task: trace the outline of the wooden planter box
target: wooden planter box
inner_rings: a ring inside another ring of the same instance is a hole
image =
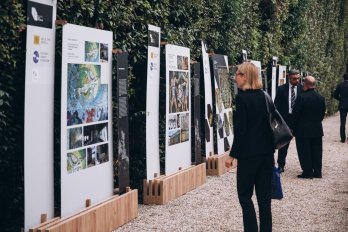
[[[116,195],[103,202],[90,206],[76,214],[69,217],[60,219],[56,218],[41,224],[35,228],[29,230],[35,232],[43,231],[46,232],[100,232],[110,232],[125,224],[138,216],[138,190],[131,190],[120,196]]]
[[[206,161],[207,175],[214,176],[220,176],[230,170],[225,167],[225,160],[227,159],[229,155],[228,153],[225,153],[221,155],[213,155],[208,157]]]
[[[159,176],[152,180],[148,180],[144,179],[143,184],[144,187],[143,192],[143,204],[165,204],[171,200],[175,199],[184,194],[202,185],[206,182],[206,168],[204,163],[198,165],[192,166],[186,169],[181,170],[178,172],[168,176]]]

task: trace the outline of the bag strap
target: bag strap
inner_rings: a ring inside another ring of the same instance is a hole
[[[270,105],[273,105],[274,104],[272,100],[268,94],[267,92],[263,91],[265,98],[267,110],[268,113],[270,113]]]

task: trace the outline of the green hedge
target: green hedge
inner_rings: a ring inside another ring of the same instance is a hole
[[[252,1],[236,0],[194,0],[190,1],[148,0],[111,1],[91,0],[58,1],[57,19],[66,19],[70,23],[91,27],[97,27],[114,32],[114,48],[120,48],[129,52],[130,87],[129,91],[130,113],[130,142],[138,146],[131,146],[131,184],[133,188],[140,188],[142,179],[145,175],[145,120],[147,37],[147,23],[162,27],[162,38],[174,44],[190,47],[192,59],[198,59],[200,55],[200,40],[205,38],[210,49],[216,53],[227,54],[230,64],[238,64],[240,51],[246,48],[250,58],[259,60],[265,65],[269,64],[272,56],[279,56],[279,63],[302,69],[318,78],[320,91],[326,98],[329,114],[336,112],[337,103],[332,100],[331,93],[336,85],[341,79],[348,66],[348,4],[346,0],[326,1],[302,0],[285,0],[281,1],[271,0]],[[0,4],[0,153],[0,176],[2,185],[0,188],[2,217],[0,231],[18,231],[23,224],[23,134],[25,31],[20,30],[26,19],[25,12],[27,0],[2,0]],[[161,85],[164,86],[163,71],[161,77]],[[61,42],[58,36],[57,43]],[[160,150],[163,154],[163,145]]]

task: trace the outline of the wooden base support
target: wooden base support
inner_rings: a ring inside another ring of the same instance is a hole
[[[192,166],[186,169],[183,169],[178,172],[168,176],[158,176],[152,180],[148,180],[144,179],[143,184],[143,204],[165,204],[170,201],[202,185],[206,182],[206,168],[204,163],[201,164]]]
[[[30,229],[29,228],[29,232],[40,232],[45,231],[45,228],[51,225],[53,225],[59,221],[60,217],[56,217],[54,218],[53,218],[49,220],[43,221],[41,219],[41,224],[34,228]],[[41,217],[42,219],[42,214]]]
[[[97,231],[104,232],[110,232],[125,224],[138,216],[138,190],[130,190],[121,196],[117,195],[95,205],[92,205],[85,209],[69,217],[56,220],[51,223],[38,226],[35,231],[56,232],[93,232]]]
[[[225,153],[221,155],[213,155],[208,157],[206,161],[207,175],[214,176],[220,176],[230,170],[225,167],[225,160],[228,158],[229,154],[227,153]]]

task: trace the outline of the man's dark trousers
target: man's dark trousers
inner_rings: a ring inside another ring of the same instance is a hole
[[[345,127],[347,114],[348,112],[347,110],[342,110],[341,108],[340,113],[340,133],[341,141],[344,142],[345,142],[346,138]]]
[[[301,168],[303,171],[303,176],[310,177],[317,176],[321,176],[322,166],[322,137],[307,138],[305,137],[296,137],[296,145],[298,153]]]
[[[284,167],[286,163],[286,160],[288,149],[290,143],[286,145],[285,146],[278,150],[278,156],[277,160],[278,166],[279,167],[285,168]],[[289,124],[290,114],[286,114],[284,118],[283,116],[284,121],[288,124],[288,122]]]

